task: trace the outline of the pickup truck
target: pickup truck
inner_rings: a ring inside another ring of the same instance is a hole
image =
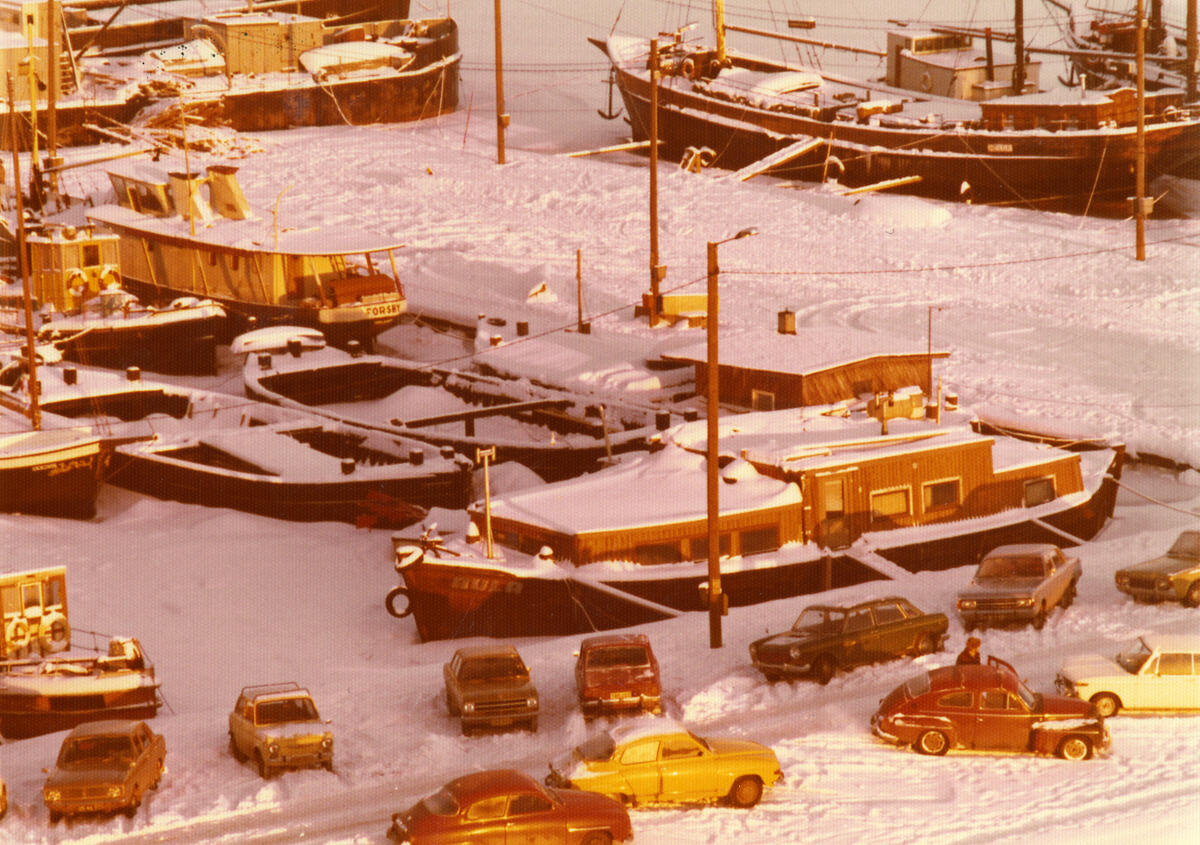
[[[1055,606],[1069,607],[1076,595],[1076,585],[1082,571],[1079,558],[1066,556],[1058,546],[1050,544],[1001,545],[990,552],[982,559],[968,588],[958,594],[956,605],[966,630],[989,625],[1032,624],[1037,631],[1043,627],[1050,612]]]
[[[445,697],[449,714],[460,718],[462,734],[468,735],[476,728],[490,727],[501,728],[524,725],[532,732],[536,732],[539,708],[537,691],[531,680],[529,671],[516,649],[510,645],[487,645],[458,649],[448,663],[444,664]]]

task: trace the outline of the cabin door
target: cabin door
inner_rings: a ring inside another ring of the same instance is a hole
[[[828,474],[816,477],[816,502],[818,522],[818,543],[828,548],[843,548],[850,545],[853,540],[848,507],[849,499],[849,485],[851,477],[849,473]]]

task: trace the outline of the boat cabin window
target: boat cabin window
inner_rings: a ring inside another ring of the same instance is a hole
[[[959,478],[941,481],[931,482],[923,485],[923,505],[925,510],[956,506],[960,503],[960,483]]]
[[[775,393],[756,389],[753,389],[751,395],[751,404],[754,411],[770,411],[775,410],[776,406],[775,401]]]
[[[905,487],[892,490],[878,491],[872,491],[870,498],[871,515],[873,521],[893,521],[897,518],[906,516],[911,513],[909,498],[909,489]]]
[[[99,244],[92,243],[82,245],[82,257],[81,266],[96,266],[102,263],[101,249]]]
[[[30,610],[35,609],[40,612],[42,608],[41,591],[40,584],[36,583],[24,584],[22,588],[23,608],[27,613]]]
[[[1049,502],[1055,499],[1054,478],[1047,477],[1024,482],[1024,503],[1026,507],[1031,507]]]
[[[638,563],[650,565],[681,562],[683,558],[681,547],[678,543],[671,544],[670,543],[637,546],[634,551],[635,558]]]
[[[780,545],[779,530],[777,526],[769,526],[764,528],[742,531],[740,535],[741,554],[746,555],[767,552],[777,550]]]

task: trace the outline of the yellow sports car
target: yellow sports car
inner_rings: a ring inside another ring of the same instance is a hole
[[[782,780],[783,775],[773,749],[746,739],[703,739],[679,724],[659,718],[620,726],[596,735],[566,755],[552,761],[546,783],[555,787],[570,787],[606,794],[630,806],[641,804],[726,802],[739,807],[751,807],[759,801],[765,788]]]

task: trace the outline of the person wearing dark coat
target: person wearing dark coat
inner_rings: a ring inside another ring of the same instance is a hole
[[[979,665],[981,661],[980,646],[981,648],[981,640],[976,637],[972,636],[967,639],[965,648],[958,655],[956,661],[956,665]]]

